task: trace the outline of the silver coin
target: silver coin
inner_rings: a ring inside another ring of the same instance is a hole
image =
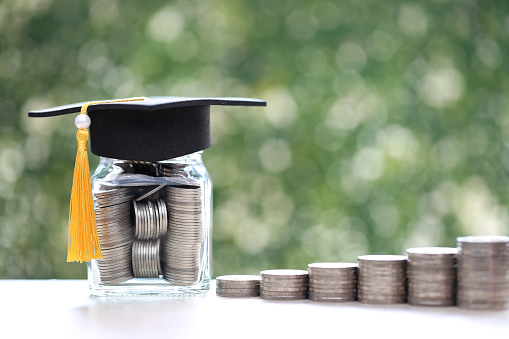
[[[455,257],[458,253],[458,249],[450,247],[420,247],[418,248],[411,248],[407,249],[407,253],[408,257],[417,258],[442,257]]]
[[[329,289],[339,288],[344,289],[348,289],[357,288],[358,284],[357,282],[354,282],[346,284],[323,284],[311,283],[310,281],[309,286],[309,288]]]
[[[308,271],[310,276],[314,274],[335,275],[342,275],[346,273],[349,274],[357,274],[358,265],[351,263],[343,263],[339,262],[335,263],[328,262],[326,263],[313,263],[308,265]]]
[[[307,286],[299,287],[269,287],[265,285],[260,285],[260,290],[266,292],[301,292],[308,291],[308,287]]]
[[[356,292],[350,293],[330,292],[323,292],[309,291],[309,296],[317,297],[344,298],[355,298],[356,296]]]
[[[319,281],[325,281],[323,282],[330,281],[334,281],[332,282],[339,281],[346,281],[357,280],[358,278],[358,274],[351,274],[345,275],[347,274],[335,275],[325,275],[319,274],[311,273],[309,274],[309,278],[310,280]]]
[[[167,233],[168,227],[168,219],[166,206],[165,206],[163,201],[162,200],[158,200],[158,207],[160,212],[161,224],[161,234],[159,235],[163,236]]]
[[[368,284],[378,285],[379,284],[403,284],[407,282],[406,276],[389,276],[391,275],[383,276],[371,276],[373,275],[365,276],[361,275],[358,279],[359,283]]]
[[[260,290],[257,288],[240,288],[230,289],[217,286],[215,291],[229,293],[227,292],[236,293],[259,293]]]
[[[457,242],[463,244],[461,245],[476,244],[509,244],[509,236],[501,236],[493,235],[491,236],[469,236],[459,237],[457,238]]]
[[[315,302],[334,303],[340,303],[353,302],[357,301],[357,298],[353,296],[352,296],[348,298],[326,297],[319,297],[311,296],[312,295],[308,296],[309,300]]]
[[[259,285],[251,284],[253,285],[238,285],[240,286],[225,284],[220,284],[222,285],[217,284],[215,289],[226,290],[233,292],[236,290],[241,289],[248,289],[260,291]]]
[[[199,268],[199,264],[189,265],[179,265],[174,262],[166,262],[165,265],[165,269],[172,273],[181,274],[188,274],[186,275],[192,274],[196,274],[197,271],[198,273]]]
[[[289,282],[282,282],[270,281],[268,282],[263,280],[260,282],[260,286],[264,286],[269,288],[274,287],[288,288],[292,288],[307,287],[308,283],[304,281],[292,283],[293,282],[287,283]]]
[[[359,263],[391,263],[395,262],[406,263],[406,262],[408,258],[407,256],[399,255],[362,255],[357,257]]]
[[[290,292],[278,291],[268,291],[261,289],[260,290],[260,295],[263,296],[302,296],[307,297],[308,292],[306,291],[294,291]]]
[[[265,270],[260,272],[261,277],[264,278],[273,278],[277,279],[282,278],[282,279],[289,278],[299,278],[306,279],[308,275],[308,272],[304,270],[284,269],[275,269],[271,270]]]
[[[255,284],[259,284],[260,280],[260,276],[250,275],[224,275],[216,278],[216,282],[219,283],[226,283],[233,284],[244,283]]]
[[[436,275],[438,276],[428,275],[429,276],[421,275],[408,275],[408,281],[426,283],[440,283],[444,284],[453,283],[456,281],[456,275],[448,275],[444,276]]]
[[[411,296],[408,296],[408,304],[418,306],[453,306],[457,303],[456,302],[454,298],[448,299],[441,299],[423,298],[419,298]]]
[[[193,230],[185,231],[172,228],[171,230],[167,232],[167,237],[170,238],[174,238],[178,239],[183,238],[195,239],[204,237],[203,231],[201,230]]]
[[[197,282],[199,274],[198,272],[194,274],[188,274],[186,275],[172,272],[168,271],[165,268],[165,273],[164,271],[163,275],[166,279],[176,280],[184,282],[191,283]]]
[[[260,294],[260,298],[265,300],[278,301],[286,301],[301,300],[305,300],[307,299],[307,295],[291,296],[282,296],[264,295]]]
[[[309,291],[317,292],[332,293],[357,293],[358,289],[357,286],[341,287],[337,287],[329,288],[331,287],[326,288],[313,286],[309,286]]]
[[[114,261],[118,261],[129,257],[131,252],[129,251],[121,251],[123,252],[104,253],[103,255],[103,259],[98,259],[98,264],[101,265],[101,264],[110,262]]]
[[[156,220],[157,220],[156,216],[156,212],[154,208],[153,203],[149,200],[147,200],[147,210],[149,214],[148,219],[148,239],[153,239],[157,237],[157,227]]]
[[[319,276],[317,279],[316,276],[312,275],[309,276],[309,282],[311,283],[324,284],[347,284],[355,282],[359,281],[358,280],[358,276],[354,275],[346,277],[341,277],[335,278],[337,277],[329,278],[323,278]]]
[[[426,294],[430,294],[428,295],[434,294],[442,296],[452,296],[456,295],[456,288],[423,288],[409,287],[408,292],[408,294],[418,295]]]
[[[373,298],[363,297],[359,295],[357,300],[361,303],[370,304],[402,304],[406,303],[406,297],[396,296],[392,297],[380,298]]]
[[[377,287],[368,287],[360,285],[358,287],[358,291],[361,292],[368,294],[378,294],[382,295],[401,294],[405,294],[407,290],[405,287],[389,287],[385,286]]]
[[[220,292],[216,291],[216,295],[221,297],[238,298],[246,298],[259,297],[259,293],[255,292],[249,293],[240,293],[224,292]]]
[[[469,300],[457,299],[457,306],[461,308],[473,309],[486,310],[505,310],[509,308],[509,302],[501,301],[497,301],[475,300]]]
[[[368,288],[389,288],[402,287],[406,287],[408,282],[404,281],[392,281],[388,282],[382,281],[368,281],[360,280],[358,283],[359,286],[362,286]]]
[[[152,202],[152,207],[154,211],[153,219],[154,229],[154,238],[158,238],[161,237],[163,231],[162,228],[161,211],[157,200],[153,201]]]

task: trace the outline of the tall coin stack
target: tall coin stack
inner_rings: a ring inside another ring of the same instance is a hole
[[[500,310],[509,308],[509,237],[505,236],[469,236],[457,238],[458,250],[458,288],[457,303],[460,307],[472,309]]]
[[[357,264],[347,263],[313,263],[308,265],[309,279],[309,299],[313,301],[322,302],[351,302],[357,300],[357,287],[358,281],[357,268]]]
[[[407,249],[408,261],[408,303],[413,305],[430,306],[450,306],[455,305],[456,289],[456,279],[457,249],[448,247],[423,247]]]
[[[97,230],[103,258],[97,261],[101,282],[106,285],[127,281],[133,278],[133,272],[131,260],[132,252],[132,245],[134,240],[132,226],[132,220],[130,211],[131,205],[131,200],[134,196],[129,188],[113,188],[108,190],[100,191],[94,193],[94,202]]]
[[[407,257],[399,255],[364,255],[358,257],[359,271],[359,285],[358,298],[360,303],[379,304],[397,304],[406,302],[406,289]]]
[[[261,279],[260,284],[260,295],[261,299],[270,300],[298,300],[307,299],[308,295],[308,272],[304,270],[279,269],[277,270],[266,270],[260,272]]]
[[[168,226],[168,222],[166,205],[162,199],[156,199],[153,201],[145,198],[157,196],[159,194],[149,195],[155,191],[155,189],[133,201],[133,207],[135,218],[135,240],[133,244],[132,256],[133,272],[135,278],[157,278],[162,274],[160,258],[160,238],[166,234]]]
[[[227,297],[241,298],[252,297],[256,297],[260,295],[260,277],[251,275],[228,275],[224,276],[220,276],[216,278],[216,296]]]
[[[204,232],[202,216],[202,211],[201,188],[198,186],[181,185],[183,186],[166,186],[166,202],[169,218],[168,231],[163,246],[163,263],[164,271],[163,275],[164,279],[173,284],[185,286],[191,285],[197,282],[201,273],[200,270],[200,261],[202,249],[202,245],[204,241]]]

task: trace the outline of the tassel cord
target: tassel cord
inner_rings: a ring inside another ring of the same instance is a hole
[[[134,98],[106,101],[91,102],[83,105],[80,114],[76,120],[76,124],[79,128],[77,132],[77,150],[69,210],[69,222],[68,251],[67,262],[77,261],[81,262],[96,259],[103,259],[97,230],[91,185],[89,164],[87,152],[87,144],[89,133],[87,129],[90,124],[90,120],[88,116],[81,118],[81,115],[86,115],[88,107],[93,104],[123,102],[145,100],[142,96],[141,98]]]

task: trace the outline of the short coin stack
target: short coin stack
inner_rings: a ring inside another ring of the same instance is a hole
[[[160,239],[152,239],[148,240],[136,240],[133,244],[132,255],[133,271],[135,278],[158,278],[161,273],[160,254]]]
[[[448,247],[423,247],[421,248],[413,248],[407,249],[408,261],[408,303],[413,305],[430,306],[455,306],[456,288],[457,249]]]
[[[407,257],[400,255],[364,255],[358,257],[359,271],[359,285],[358,298],[360,303],[379,304],[397,304],[406,302],[406,281]]]
[[[309,299],[313,301],[322,302],[351,302],[357,300],[357,287],[358,283],[357,268],[357,264],[347,263],[313,263],[308,265],[309,279]]]
[[[202,212],[202,191],[199,186],[166,186],[166,201],[169,217],[168,231],[163,246],[163,255],[164,279],[171,283],[178,285],[191,285],[197,282],[200,275],[200,264],[202,248],[204,241],[203,217]]]
[[[153,201],[148,199],[139,202],[133,201],[135,220],[135,237],[138,239],[156,239],[162,236],[167,232],[168,224],[167,209],[164,201],[160,199]]]
[[[260,294],[260,277],[251,275],[227,275],[225,276],[220,276],[216,278],[216,295],[223,297],[245,298],[248,297],[258,297]]]
[[[464,308],[475,309],[500,310],[509,308],[509,237],[505,236],[468,236],[457,238],[458,248],[458,288],[457,305]]]
[[[97,261],[102,284],[113,284],[126,281],[133,278],[133,273],[131,260],[132,244],[134,240],[132,229],[132,220],[130,211],[131,205],[131,200],[134,196],[129,188],[111,188],[111,189],[100,191],[94,193],[95,212],[98,235],[102,253],[104,258]]]
[[[260,298],[267,300],[298,300],[307,299],[308,295],[308,272],[304,270],[281,269],[277,270],[266,270],[260,272],[261,279],[260,286]]]

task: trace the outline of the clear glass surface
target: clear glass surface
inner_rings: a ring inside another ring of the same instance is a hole
[[[211,229],[212,183],[201,158],[201,152],[177,158],[153,163],[102,158],[92,178],[92,185],[97,226],[103,259],[90,261],[88,265],[88,278],[91,294],[99,296],[146,295],[192,296],[205,294],[209,290],[211,253]]]

